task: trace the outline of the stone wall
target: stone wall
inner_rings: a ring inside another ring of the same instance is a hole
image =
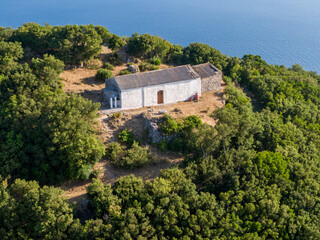
[[[114,98],[117,97],[117,106],[118,108],[121,107],[120,91],[117,86],[114,80],[114,78],[110,78],[112,79],[106,79],[105,82],[105,87],[103,91],[103,98],[104,100],[102,105],[110,108],[111,107],[110,102],[110,98],[112,98],[113,100],[113,104],[114,106]]]
[[[206,78],[202,78],[202,93],[210,91],[215,91],[220,89],[221,88],[222,76],[222,72],[220,71],[218,71],[216,75]]]
[[[153,118],[151,114],[143,114],[143,115],[145,122],[145,128],[146,128],[148,132],[148,136],[152,143],[158,143],[163,140],[166,140],[166,138],[159,130],[159,124],[160,118]]]

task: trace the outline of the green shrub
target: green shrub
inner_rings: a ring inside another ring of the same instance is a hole
[[[131,148],[127,151],[127,155],[120,160],[117,165],[120,167],[125,167],[130,169],[143,166],[149,164],[152,159],[150,154],[147,148],[146,148],[139,146],[138,142],[135,142],[135,140]]]
[[[161,140],[157,145],[157,146],[160,151],[166,152],[168,149],[168,144],[166,140]]]
[[[111,142],[113,143],[108,144],[108,146],[106,150],[106,157],[112,161],[110,162],[117,163],[126,153],[126,148],[120,144],[116,142]]]
[[[91,179],[95,179],[99,178],[100,173],[102,173],[102,170],[100,169],[95,169],[97,170],[93,170],[91,173],[90,177]]]
[[[146,62],[142,62],[139,66],[140,71],[142,72],[147,71],[158,70],[159,68],[160,67]]]
[[[166,135],[167,136],[174,134],[176,134],[183,128],[183,124],[178,122],[177,121],[173,119],[173,117],[167,114],[162,117],[161,122],[159,128],[160,126],[160,131]]]
[[[161,65],[161,60],[160,59],[156,59],[153,63],[153,64],[158,66]]]
[[[169,150],[175,152],[186,152],[187,148],[187,145],[188,141],[185,135],[183,134],[179,134],[179,136],[175,137],[169,141],[167,145]]]
[[[105,69],[99,69],[97,72],[96,77],[95,75],[96,80],[100,80],[100,81],[111,78],[113,77],[113,73],[109,70]]]
[[[285,158],[282,154],[277,152],[275,153],[267,151],[258,152],[254,160],[254,162],[258,167],[259,170],[261,174],[265,176],[267,180],[272,181],[277,175],[282,177],[286,179],[289,179],[289,170],[287,167],[287,162]]]
[[[123,70],[121,70],[119,74],[122,75],[132,74],[131,73],[129,70],[125,69]]]
[[[110,57],[109,58],[109,62],[114,65],[117,66],[122,64],[123,62],[123,60],[118,53],[112,53]]]
[[[126,129],[122,131],[119,135],[120,136],[118,136],[121,142],[127,144],[128,146],[132,146],[132,145],[134,141],[134,136],[132,132],[133,131],[130,131]]]
[[[101,62],[100,61],[99,59],[91,59],[87,61],[86,60],[85,64],[88,69],[99,69],[100,67]]]
[[[104,185],[101,181],[100,179],[92,179],[92,184],[88,186],[87,190],[89,199],[90,199],[90,207],[92,207],[93,208],[95,217],[100,218],[101,218],[106,214],[113,216],[118,216],[120,213],[120,209],[119,205],[121,200],[116,196],[112,193],[111,185],[110,184]]]
[[[88,164],[84,166],[79,170],[79,179],[86,180],[88,180],[90,177],[92,173],[92,165]]]
[[[153,57],[150,61],[151,63],[157,66],[161,65],[161,59],[158,57]]]
[[[190,132],[191,131],[195,128],[199,127],[200,126],[202,122],[200,118],[199,117],[194,115],[191,115],[187,117],[184,120],[184,125],[183,129]]]
[[[123,39],[119,36],[115,34],[114,33],[110,39],[109,39],[108,43],[108,47],[112,49],[113,50],[123,47],[125,43],[124,43]]]
[[[116,112],[112,114],[112,117],[115,119],[117,119],[121,117],[122,116],[122,112]]]
[[[114,68],[114,67],[111,63],[107,62],[104,64],[104,68],[108,70],[113,70]]]

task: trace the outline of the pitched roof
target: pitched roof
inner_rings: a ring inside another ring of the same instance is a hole
[[[121,91],[122,90],[131,89],[149,86],[162,84],[194,79],[200,78],[199,74],[189,65],[182,66],[165,69],[141,73],[129,74],[127,75],[117,76],[113,78],[117,84]]]
[[[219,71],[215,66],[210,63],[203,63],[205,64],[201,64],[193,66],[194,70],[202,77],[200,78],[206,78],[214,75],[218,73]]]

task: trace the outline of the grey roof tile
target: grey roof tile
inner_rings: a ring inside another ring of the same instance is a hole
[[[203,63],[205,64],[201,64],[193,66],[193,68],[201,77],[202,78],[206,78],[214,75],[218,73],[219,71],[215,66],[210,63]]]
[[[187,80],[195,79],[200,78],[199,74],[189,65],[182,66],[171,68],[153,71],[140,73],[131,74],[120,76],[113,77],[115,81],[121,90],[131,89],[149,86],[169,83]]]

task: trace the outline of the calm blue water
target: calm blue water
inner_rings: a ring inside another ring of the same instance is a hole
[[[185,46],[192,42],[199,42],[206,43],[220,50],[227,55],[241,57],[245,54],[249,53],[261,55],[269,63],[290,66],[296,63],[303,65],[305,69],[320,72],[320,0],[209,0],[163,0],[159,1],[151,0],[52,0],[1,0],[0,6],[0,26],[8,26],[17,27],[26,22],[37,22],[41,24],[48,23],[52,25],[79,24],[92,24],[105,26],[111,31],[120,35],[130,36],[133,32],[156,34],[174,43]]]

